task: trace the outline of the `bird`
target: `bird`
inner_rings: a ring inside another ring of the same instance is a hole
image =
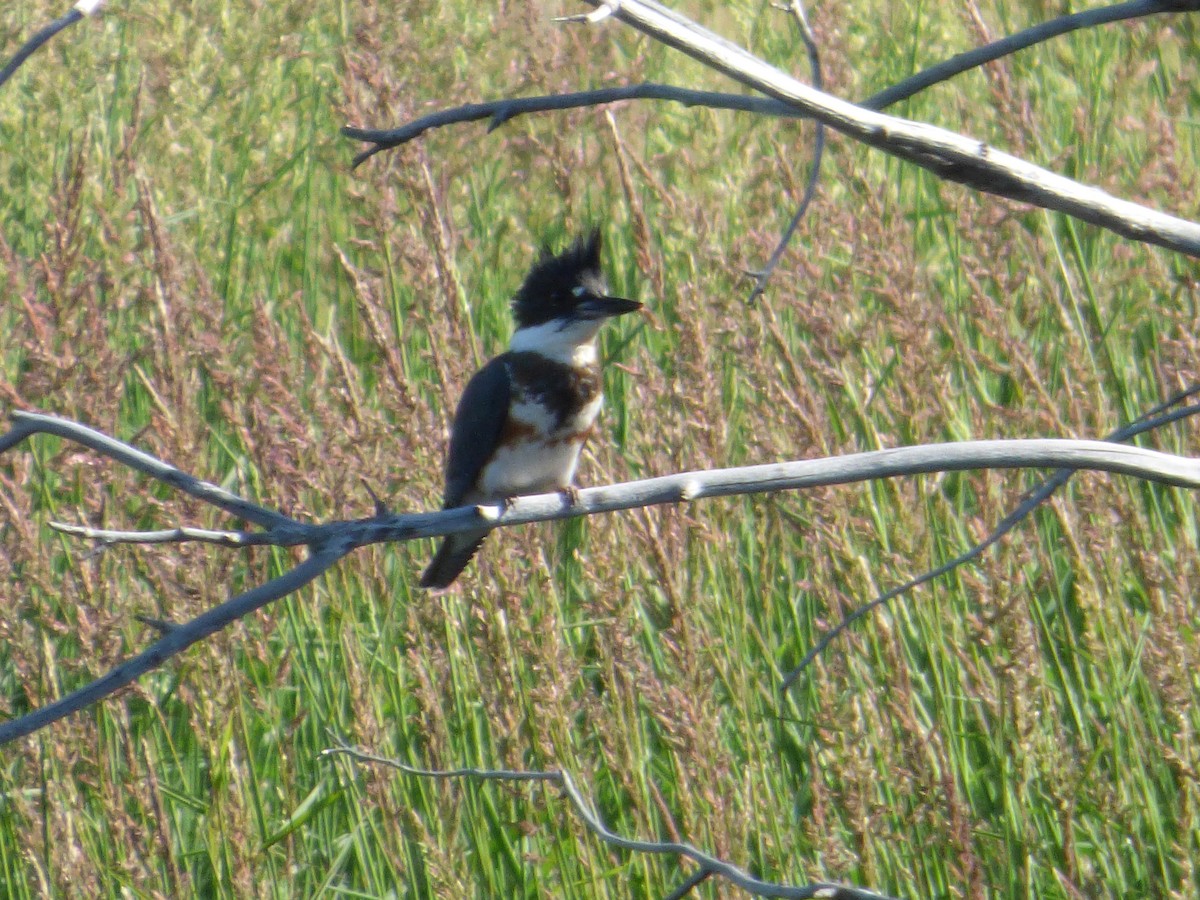
[[[545,245],[510,302],[515,328],[508,350],[487,362],[468,382],[454,415],[445,470],[443,509],[510,499],[518,495],[559,491],[574,499],[574,479],[581,449],[591,433],[603,401],[601,372],[595,337],[606,321],[644,308],[639,301],[609,295],[600,264],[601,238],[598,228],[579,236],[557,256]],[[474,557],[489,529],[478,529],[447,536],[421,576],[420,586],[437,591],[449,587]]]

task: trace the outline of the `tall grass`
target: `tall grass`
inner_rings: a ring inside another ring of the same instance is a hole
[[[364,480],[396,510],[436,504],[447,417],[470,371],[508,340],[507,301],[539,243],[600,223],[614,288],[649,302],[654,319],[607,335],[606,414],[581,470],[584,482],[965,437],[1102,435],[1196,376],[1196,266],[1042,211],[984,198],[835,137],[819,198],[763,302],[750,308],[744,270],[761,264],[804,186],[811,127],[649,103],[588,111],[441,130],[351,172],[341,124],[385,125],[458,102],[643,79],[719,88],[720,78],[612,23],[596,29],[554,27],[542,4],[188,4],[128,3],[59,36],[0,91],[0,395],[6,408],[39,408],[85,421],[268,504],[314,520],[369,512]],[[458,592],[434,599],[412,589],[430,546],[366,550],[303,591],[199,646],[120,696],[7,749],[0,764],[0,882],[7,896],[665,896],[687,874],[680,861],[611,852],[587,834],[552,790],[426,781],[320,757],[336,735],[422,767],[569,768],[613,829],[646,838],[682,838],[771,880],[845,880],[903,896],[1194,896],[1200,839],[1196,516],[1185,492],[1085,474],[978,564],[902,599],[830,648],[787,698],[775,691],[781,673],[852,606],[971,545],[1012,507],[1035,475],[961,474],[648,511],[496,535]],[[174,547],[94,551],[47,528],[53,518],[135,527],[220,523],[213,513],[52,439],[0,459],[0,713],[15,716],[94,677],[150,639],[137,614],[182,620],[291,565],[291,553]],[[1129,197],[1194,217],[1198,165],[1195,21],[1182,15],[1069,36],[908,100],[900,113],[966,132]],[[811,11],[831,91],[861,98],[931,62],[1052,13],[1045,3],[827,4]],[[791,69],[803,70],[803,49],[784,18],[759,3],[691,5],[685,11]],[[0,8],[3,53],[61,9],[41,0]],[[1198,431],[1185,424],[1144,441],[1188,453]],[[697,896],[732,895],[711,882]]]

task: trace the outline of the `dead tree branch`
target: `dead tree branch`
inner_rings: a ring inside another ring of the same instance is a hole
[[[101,9],[106,0],[79,0],[69,12],[37,32],[22,45],[12,59],[0,71],[0,87],[4,84],[28,58],[42,46],[64,29]]]
[[[645,83],[637,85],[525,98],[510,98],[464,105],[423,116],[394,129],[372,129],[350,126],[341,129],[345,136],[376,145],[353,157],[355,167],[380,152],[406,144],[428,131],[446,126],[488,119],[488,133],[520,115],[587,107],[629,100],[659,100],[677,102],[685,106],[699,106],[787,118],[810,118],[790,103],[775,99],[722,92],[693,90],[665,84]],[[859,103],[866,109],[881,110],[972,69],[1043,42],[1084,28],[1153,15],[1200,10],[1200,0],[1173,3],[1168,0],[1136,0],[1065,15],[958,55],[923,70]]]
[[[652,0],[622,0],[620,4],[587,0],[592,6],[609,8],[613,17],[776,99],[772,100],[647,84],[553,96],[502,100],[465,106],[425,116],[395,130],[342,129],[347,136],[376,144],[354,158],[355,166],[381,150],[408,142],[430,128],[488,118],[490,131],[519,114],[596,105],[629,99],[654,99],[792,117],[811,117],[855,139],[931,171],[938,176],[984,192],[1062,212],[1126,237],[1200,257],[1200,225],[1115,197],[946,129],[881,114],[878,110],[969,69],[1056,36],[1103,23],[1144,16],[1200,10],[1200,0],[1140,0],[1062,17],[944,62],[874,96],[857,106],[810,87]]]
[[[1077,470],[1059,469],[1026,494],[1018,507],[1005,516],[987,536],[954,558],[888,590],[844,616],[839,623],[823,635],[785,676],[780,687],[781,692],[788,690],[805,669],[842,633],[855,623],[892,600],[979,557],[989,548],[997,543],[1069,481]],[[1163,414],[1167,409],[1200,392],[1199,383],[1178,394],[1134,422],[1111,433],[1105,441],[1121,442],[1200,412],[1200,405],[1191,405]]]
[[[885,896],[869,890],[830,883],[818,883],[796,886],[762,880],[732,864],[712,856],[687,843],[650,841],[623,837],[605,826],[592,806],[583,795],[572,776],[564,770],[524,771],[463,768],[448,770],[433,770],[417,768],[396,760],[364,752],[340,740],[338,745],[322,751],[324,756],[344,755],[357,762],[388,766],[411,776],[434,779],[546,783],[559,788],[587,829],[608,845],[625,851],[683,857],[699,865],[701,870],[684,886],[689,889],[705,877],[717,876],[755,896],[791,900],[809,900],[814,897],[832,900],[885,900]],[[674,896],[684,896],[678,890]]]
[[[406,144],[428,131],[442,127],[487,119],[489,133],[516,117],[534,113],[591,107],[628,100],[660,100],[677,102],[685,106],[697,106],[793,118],[808,118],[790,105],[774,99],[718,92],[694,90],[656,83],[643,84],[523,98],[510,98],[464,105],[426,115],[393,129],[375,129],[347,126],[342,129],[342,135],[375,145],[354,157],[352,164],[355,168],[379,152]]]
[[[762,295],[771,276],[781,260],[794,234],[814,199],[819,181],[825,145],[825,125],[818,122],[815,129],[813,155],[804,193],[796,210],[770,256],[760,271],[754,273],[755,283],[748,300],[752,302]],[[788,7],[797,26],[806,50],[814,86],[818,89],[824,89],[819,50],[801,0],[790,0]]]
[[[355,549],[372,544],[439,536],[486,527],[494,528],[715,497],[781,491],[933,472],[1018,468],[1087,469],[1127,475],[1174,486],[1200,488],[1200,460],[1106,442],[1045,439],[960,442],[865,452],[840,457],[685,473],[580,490],[574,502],[557,493],[432,513],[382,514],[356,520],[307,525],[260,506],[200,480],[141,451],[80,424],[44,414],[15,412],[13,428],[0,438],[0,454],[36,433],[47,433],[70,439],[240,518],[262,525],[262,530],[220,532],[183,528],[146,532],[124,532],[76,526],[57,526],[74,535],[110,543],[162,543],[194,540],[235,547],[259,545],[308,547],[309,557],[286,574],[235,597],[184,624],[170,626],[155,644],[85,687],[36,711],[0,725],[0,745],[24,736],[108,696],[195,643],[274,600],[298,590]]]
[[[881,110],[962,73],[1049,40],[1082,29],[1155,15],[1200,11],[1200,0],[1132,0],[1125,2],[1064,15],[999,39],[984,46],[967,51],[926,69],[870,97],[862,105],[870,109]]]
[[[976,140],[941,128],[865,109],[813,88],[653,0],[623,0],[612,15],[649,36],[750,87],[788,103],[839,132],[927,170],[941,178],[963,184],[974,189],[1064,213],[1137,241],[1158,245],[1200,258],[1200,224],[1152,210],[1057,174]],[[595,7],[603,0],[586,0]]]
[[[350,548],[343,542],[332,541],[326,544],[312,547],[308,558],[282,575],[233,598],[182,625],[166,628],[162,637],[141,653],[119,664],[104,675],[81,688],[36,710],[0,725],[0,745],[32,733],[110,696],[189,647],[275,600],[293,593],[312,581],[348,553]]]

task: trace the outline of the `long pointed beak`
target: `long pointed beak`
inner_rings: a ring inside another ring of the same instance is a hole
[[[636,311],[642,308],[643,304],[637,301],[619,297],[592,295],[582,301],[577,307],[577,312],[584,317],[597,319],[613,317]]]

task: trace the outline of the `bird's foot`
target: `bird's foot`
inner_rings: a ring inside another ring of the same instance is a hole
[[[562,497],[568,508],[574,508],[580,503],[580,493],[578,488],[572,484],[559,489],[559,493]]]

